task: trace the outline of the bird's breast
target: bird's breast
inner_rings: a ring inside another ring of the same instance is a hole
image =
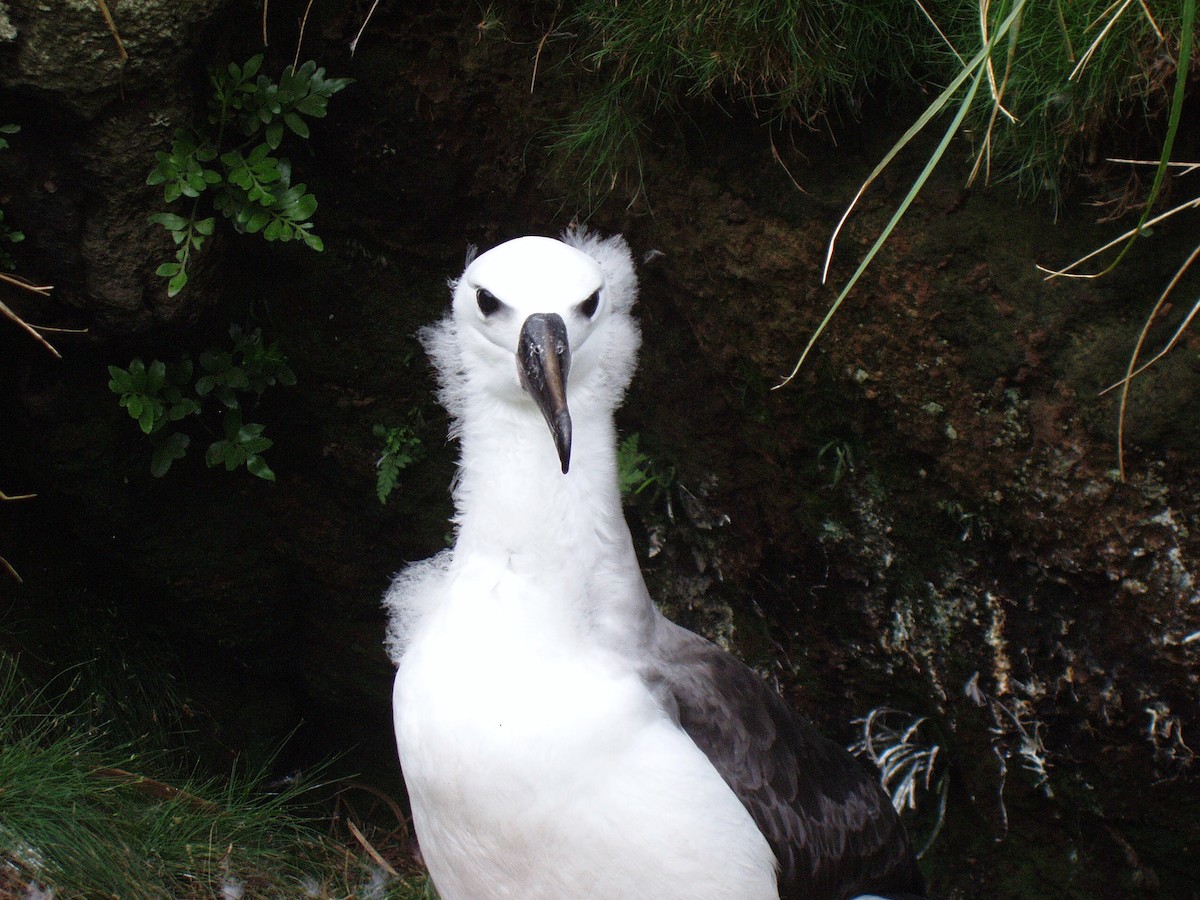
[[[774,897],[774,858],[746,811],[696,746],[665,716],[637,674],[621,660],[573,633],[569,620],[554,620],[527,579],[495,570],[487,578],[459,579],[414,637],[398,669],[394,698],[397,740],[423,854],[443,898],[621,896],[670,898],[681,884],[689,897]]]
[[[582,624],[569,614],[571,597],[545,595],[532,578],[500,566],[459,577],[414,637],[400,665],[396,683],[395,705],[401,752],[415,758],[430,752],[449,767],[467,755],[475,762],[452,767],[488,779],[501,770],[529,766],[531,751],[549,762],[586,746],[599,754],[608,728],[646,723],[660,714],[633,672],[625,670],[619,659],[586,642]]]

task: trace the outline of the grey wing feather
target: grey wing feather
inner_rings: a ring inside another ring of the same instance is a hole
[[[828,739],[798,715],[751,669],[707,640],[664,619],[657,632],[655,662],[646,675],[649,684],[741,800],[772,847],[780,864],[779,885],[781,898],[799,897],[839,899],[869,892],[923,892],[923,883],[903,827],[889,800],[873,775],[843,748]]]

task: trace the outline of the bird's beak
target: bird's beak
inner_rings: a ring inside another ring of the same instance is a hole
[[[570,350],[565,322],[559,315],[551,313],[530,315],[522,325],[517,352],[518,370],[521,383],[539,407],[551,431],[564,474],[568,471],[571,451],[572,425],[566,398],[566,384],[570,366]]]

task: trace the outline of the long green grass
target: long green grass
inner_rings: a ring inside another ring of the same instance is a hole
[[[987,47],[987,90],[974,95],[962,122],[963,132],[974,141],[981,175],[1016,180],[1026,193],[1047,192],[1057,200],[1081,170],[1098,162],[1106,140],[1161,112],[1174,79],[1184,12],[1181,4],[1131,0],[1057,0],[1029,5],[1016,0],[963,0],[934,4],[919,0],[627,0],[583,0],[559,9],[544,31],[545,57],[557,57],[556,74],[581,84],[575,111],[549,130],[554,151],[565,164],[575,166],[585,190],[600,196],[621,185],[640,187],[641,144],[656,113],[679,113],[690,98],[748,109],[768,123],[791,121],[818,128],[829,118],[856,118],[867,95],[935,94],[954,80],[980,50]],[[1009,29],[999,28],[1021,6]]]
[[[641,189],[642,145],[655,114],[681,115],[690,100],[747,108],[767,122],[787,121],[818,128],[829,115],[849,115],[876,83],[905,77],[919,59],[938,51],[933,36],[913,27],[919,13],[909,0],[860,0],[854,3],[803,0],[633,0],[616,4],[608,0],[585,0],[568,6],[547,32],[547,46],[561,48],[556,76],[581,79],[579,103],[567,119],[549,129],[553,153],[578,175],[578,181],[593,198],[604,197],[618,189],[635,196]]]
[[[967,125],[986,166],[991,157],[1001,178],[1016,179],[1025,193],[1048,192],[1057,201],[1078,173],[1103,162],[1105,147],[1132,140],[1132,134],[1145,128],[1147,149],[1161,145],[1161,131],[1151,123],[1169,104],[1184,23],[1184,4],[1097,0],[1019,4],[1016,0],[975,0],[940,6],[933,17],[958,54],[967,59],[1017,6],[1022,6],[1016,24],[992,58],[991,90],[975,104]]]
[[[422,898],[427,894],[422,878],[392,876],[362,847],[332,840],[313,800],[320,786],[296,782],[271,787],[264,772],[237,772],[221,777],[180,774],[180,759],[159,749],[111,741],[105,728],[88,725],[69,684],[57,693],[29,685],[12,658],[0,654],[0,895],[52,891],[56,898],[110,897],[133,898],[339,897]]]

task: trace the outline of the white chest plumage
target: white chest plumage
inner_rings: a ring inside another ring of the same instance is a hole
[[[639,677],[617,657],[574,635],[572,623],[548,610],[552,598],[531,597],[529,581],[502,570],[448,577],[442,598],[413,635],[397,672],[394,701],[396,734],[422,852],[443,900],[484,900],[491,897],[538,898],[670,898],[746,900],[776,897],[773,854],[742,805],[692,741],[661,711]]]

